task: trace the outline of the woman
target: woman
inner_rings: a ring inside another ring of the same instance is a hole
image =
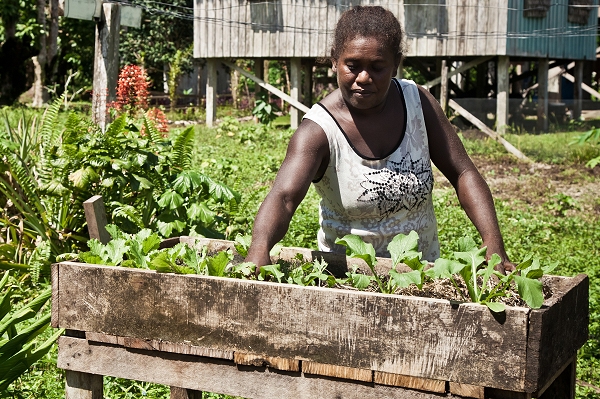
[[[482,237],[488,257],[495,253],[501,255],[503,269],[512,269],[505,250],[489,188],[468,156],[460,140],[435,99],[430,93],[411,82],[393,80],[402,57],[402,30],[398,21],[392,13],[378,6],[357,6],[343,13],[337,25],[331,54],[332,68],[337,74],[338,88],[319,103],[314,105],[290,140],[286,156],[270,192],[261,206],[255,220],[251,246],[246,260],[259,266],[271,263],[268,252],[285,235],[293,214],[313,182],[321,198],[320,211],[319,250],[344,252],[344,247],[336,246],[335,239],[351,233],[360,235],[364,241],[372,243],[378,256],[388,256],[386,246],[395,235],[415,230],[419,235],[419,248],[426,260],[433,261],[439,256],[439,245],[431,195],[433,186],[432,161],[454,186],[462,206]]]

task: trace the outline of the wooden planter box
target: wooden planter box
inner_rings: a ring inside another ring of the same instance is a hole
[[[250,397],[305,397],[299,394],[287,395],[281,392],[319,383],[320,394],[306,397],[375,397],[426,398],[450,393],[474,397],[538,397],[567,369],[567,385],[574,377],[573,360],[588,336],[588,278],[584,274],[572,278],[549,276],[543,279],[554,293],[539,310],[509,306],[501,316],[495,316],[485,306],[434,299],[193,275],[162,274],[145,270],[67,262],[52,265],[53,293],[52,326],[69,329],[59,343],[58,367],[73,371],[143,380],[190,388]],[[297,248],[284,248],[280,257],[291,258],[300,251],[306,259],[325,257],[335,275],[342,273],[359,260]],[[232,242],[181,237],[182,241],[215,249],[232,247]],[[352,387],[343,394],[325,389],[323,381]],[[204,365],[195,372],[218,373],[209,377],[185,374],[195,366]],[[378,266],[384,268],[387,262],[383,259]]]

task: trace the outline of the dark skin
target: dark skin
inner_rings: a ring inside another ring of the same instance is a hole
[[[321,102],[334,116],[358,152],[363,156],[380,158],[389,155],[403,137],[388,134],[402,126],[406,118],[402,104],[403,100],[391,79],[395,74],[401,57],[389,49],[382,48],[376,38],[356,37],[347,41],[337,60],[333,60],[333,69],[337,74],[339,88]],[[246,260],[260,266],[272,263],[268,253],[272,247],[284,237],[294,213],[306,194],[312,181],[321,177],[329,164],[329,146],[325,133],[319,125],[305,118],[290,141],[286,155],[272,188],[260,208],[254,224],[252,242]],[[489,187],[468,156],[459,138],[434,97],[427,91],[419,87],[419,91],[428,137],[431,160],[454,187],[461,205],[481,236],[489,258],[495,252],[502,258],[499,271],[509,271],[515,269],[505,251]]]

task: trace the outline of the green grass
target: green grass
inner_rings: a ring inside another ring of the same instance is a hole
[[[526,203],[518,199],[496,200],[496,208],[505,239],[507,250],[512,259],[520,259],[531,253],[540,258],[542,262],[559,262],[557,274],[570,276],[585,272],[590,278],[590,339],[579,352],[577,379],[600,388],[600,264],[600,222],[596,214],[573,208],[561,217],[551,205],[559,199],[549,198],[539,203]],[[219,129],[197,128],[197,149],[194,155],[194,165],[201,171],[242,193],[243,201],[241,206],[244,214],[252,220],[269,189],[284,155],[292,131],[288,130],[264,128],[253,123],[240,124],[226,119]],[[537,162],[566,165],[581,165],[600,152],[599,146],[590,144],[583,146],[568,145],[580,132],[533,135],[506,135],[507,140]],[[476,236],[476,231],[460,207],[452,189],[437,184],[434,193],[434,203],[439,225],[443,256],[453,251],[456,240],[465,235]],[[14,384],[8,398],[64,398],[63,373],[54,365],[56,350]],[[283,241],[283,245],[316,248],[316,234],[318,227],[318,196],[312,187],[294,217],[290,229]],[[168,398],[168,388],[158,385],[105,378],[106,398],[131,398],[135,397]],[[491,140],[463,140],[470,154],[476,155],[489,163],[504,161],[509,158],[501,145]],[[577,399],[600,398],[595,389],[581,385],[577,389]],[[574,181],[592,180],[594,175],[580,176],[582,169],[567,169]],[[225,396],[205,393],[205,398],[230,398]],[[519,173],[521,166],[515,163],[515,173]]]

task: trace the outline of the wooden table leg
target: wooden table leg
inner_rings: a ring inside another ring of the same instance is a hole
[[[564,370],[543,393],[538,399],[553,399],[557,398],[566,399],[575,399],[576,383],[576,356]]]
[[[65,390],[65,399],[103,399],[103,376],[99,375],[73,371],[69,370],[65,370],[66,379]]]
[[[170,399],[202,399],[202,393],[203,392],[194,390],[182,388],[171,386],[170,389]]]

